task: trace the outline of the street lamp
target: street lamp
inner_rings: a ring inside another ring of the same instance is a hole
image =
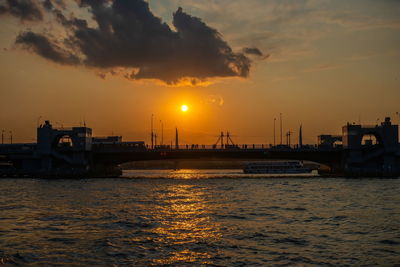
[[[154,147],[154,135],[153,124],[153,120],[154,116],[155,115],[151,114],[151,146],[152,150]]]
[[[276,126],[275,128],[276,122],[276,118],[274,118],[273,131],[273,143],[275,148],[276,144],[276,133],[275,135],[276,129],[275,131]]]
[[[162,120],[160,120],[161,126],[161,141],[160,145],[162,146],[163,144],[163,124]]]

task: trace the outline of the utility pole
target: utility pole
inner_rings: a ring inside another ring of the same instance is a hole
[[[276,118],[274,118],[273,129],[273,142],[274,148],[276,145],[276,126],[275,128],[276,124]]]
[[[223,146],[223,140],[224,136],[223,132],[221,132],[220,139],[221,144],[221,148],[223,148],[224,144]]]
[[[282,145],[282,113],[280,113],[280,145]]]
[[[14,143],[13,142],[12,130],[11,132],[10,130],[10,144]]]

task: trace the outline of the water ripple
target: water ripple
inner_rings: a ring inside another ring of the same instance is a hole
[[[114,265],[143,266],[197,265],[224,266],[246,265],[257,266],[280,265],[284,266],[303,265],[341,266],[346,265],[371,265],[394,266],[400,262],[400,181],[395,179],[376,179],[360,180],[309,178],[265,178],[250,179],[234,172],[213,171],[210,175],[206,172],[191,170],[189,179],[185,176],[187,171],[176,174],[162,172],[142,172],[142,177],[119,179],[50,180],[33,179],[0,179],[0,265],[21,266],[110,266]],[[165,177],[171,179],[159,179],[154,177]]]

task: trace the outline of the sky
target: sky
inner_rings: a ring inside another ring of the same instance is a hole
[[[79,126],[85,122],[97,136],[122,135],[124,140],[143,140],[149,143],[151,114],[154,114],[154,128],[161,137],[161,123],[164,129],[164,143],[168,144],[174,139],[175,127],[179,129],[181,143],[214,144],[221,131],[229,131],[235,143],[273,144],[273,125],[276,117],[276,142],[279,143],[279,114],[283,116],[283,132],[292,131],[292,143],[296,143],[300,123],[303,127],[303,143],[316,143],[318,134],[340,134],[342,126],[349,122],[375,124],[390,115],[395,123],[399,123],[400,77],[400,0],[202,0],[96,0],[0,0],[0,130],[5,130],[6,142],[12,130],[14,142],[35,142],[36,126],[48,118],[57,127]],[[185,103],[190,109],[183,113],[180,108]]]

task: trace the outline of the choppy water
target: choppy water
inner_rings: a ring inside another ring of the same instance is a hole
[[[126,265],[219,265],[223,266],[242,265],[373,265],[393,266],[400,264],[400,179],[370,179],[308,178],[269,178],[257,175],[253,178],[235,171],[200,171],[189,170],[176,172],[166,171],[137,171],[125,173],[132,178],[104,179],[58,180],[30,179],[0,179],[0,255],[1,261],[11,265],[34,265],[38,266],[61,265],[91,265],[95,266]]]

